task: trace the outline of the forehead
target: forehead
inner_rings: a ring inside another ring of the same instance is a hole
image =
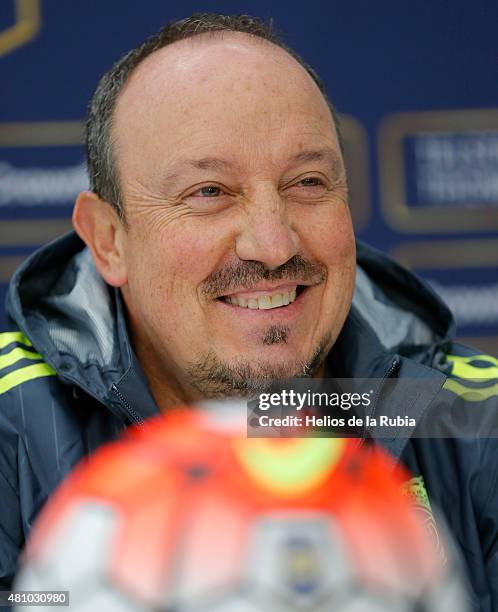
[[[240,33],[224,33],[222,37],[202,36],[175,43],[152,54],[133,72],[118,99],[114,116],[113,135],[118,152],[118,163],[121,168],[129,163],[139,166],[148,155],[154,156],[159,164],[181,152],[187,155],[195,152],[196,157],[210,156],[233,149],[256,153],[265,150],[270,157],[278,157],[280,150],[295,145],[296,151],[319,147],[339,147],[329,107],[317,86],[302,66],[282,49],[268,42]]]

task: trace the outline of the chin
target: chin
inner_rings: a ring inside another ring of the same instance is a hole
[[[310,377],[314,375],[323,363],[330,346],[330,339],[327,335],[310,353],[297,357],[290,344],[280,343],[274,343],[268,346],[262,346],[254,360],[247,357],[247,353],[243,356],[239,355],[233,360],[227,359],[226,353],[220,356],[212,351],[201,356],[195,362],[191,363],[187,371],[190,383],[203,397],[212,398],[239,397],[247,397],[266,390],[276,381],[281,381],[296,377]]]

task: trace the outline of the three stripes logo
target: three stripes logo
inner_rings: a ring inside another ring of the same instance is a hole
[[[450,377],[444,383],[443,388],[470,402],[482,402],[494,397],[498,397],[498,359],[490,355],[476,354],[478,355],[464,356],[448,355],[447,358],[452,365]]]
[[[28,338],[21,332],[5,332],[0,334],[0,395],[21,384],[37,378],[55,375],[55,371],[44,361],[40,354],[36,352]]]

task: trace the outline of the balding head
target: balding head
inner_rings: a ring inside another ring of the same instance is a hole
[[[88,174],[92,190],[116,209],[120,217],[124,219],[122,199],[111,136],[115,106],[124,86],[135,69],[147,58],[161,49],[176,42],[189,39],[192,44],[197,39],[206,35],[217,36],[232,32],[244,33],[259,41],[270,43],[283,49],[305,69],[321,92],[330,108],[340,140],[338,119],[333,107],[326,95],[323,85],[315,71],[308,65],[273,32],[271,23],[266,24],[258,19],[247,15],[230,16],[215,14],[195,14],[188,18],[168,24],[138,47],[130,51],[117,62],[102,77],[90,103],[86,134]]]
[[[335,150],[336,164],[340,164],[340,153],[333,121],[329,108],[319,89],[304,68],[284,50],[268,42],[243,33],[216,32],[177,42],[153,53],[138,66],[128,80],[118,99],[114,113],[112,136],[116,166],[122,200],[126,210],[127,194],[132,198],[141,185],[147,185],[151,192],[160,193],[162,185],[168,180],[171,185],[175,176],[187,166],[186,160],[217,158],[228,163],[236,163],[237,153],[230,151],[231,146],[250,147],[251,143],[268,151],[268,165],[280,158],[281,138],[289,139],[287,132],[292,127],[296,129],[291,139],[297,145],[310,134],[315,134],[321,149],[329,146]]]

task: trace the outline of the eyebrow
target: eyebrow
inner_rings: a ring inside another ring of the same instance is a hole
[[[300,163],[304,162],[315,161],[330,160],[334,162],[339,162],[340,158],[337,152],[334,149],[326,147],[328,148],[324,148],[316,150],[305,150],[298,153],[292,156],[288,161],[292,163]]]
[[[206,170],[217,170],[222,169],[233,168],[234,164],[227,160],[221,158],[213,157],[205,157],[200,159],[194,160],[196,159],[187,160],[187,163],[191,166],[197,169]]]
[[[304,150],[288,158],[287,162],[292,164],[303,163],[314,161],[330,160],[334,163],[340,163],[340,157],[334,149],[328,147],[315,150],[314,149]],[[198,160],[192,159],[187,161],[188,164],[197,169],[210,170],[233,168],[234,164],[227,160],[221,158],[211,157],[206,157]]]
[[[211,156],[198,159],[183,159],[175,163],[174,166],[180,168],[186,165],[191,167],[191,168],[203,170],[224,170],[233,168],[234,164],[228,160]],[[180,176],[177,172],[173,172],[162,179],[161,183],[171,188],[178,181]]]
[[[338,172],[342,167],[341,157],[336,150],[327,147],[320,149],[313,149],[303,150],[287,159],[287,165],[295,165],[308,162],[319,161],[327,161],[330,163],[334,173]],[[212,156],[196,159],[188,159],[177,162],[175,166],[179,167],[187,165],[195,169],[206,170],[223,170],[232,169],[237,165],[228,160]],[[164,178],[164,183],[170,185],[175,183],[179,177],[178,173],[173,173]]]

